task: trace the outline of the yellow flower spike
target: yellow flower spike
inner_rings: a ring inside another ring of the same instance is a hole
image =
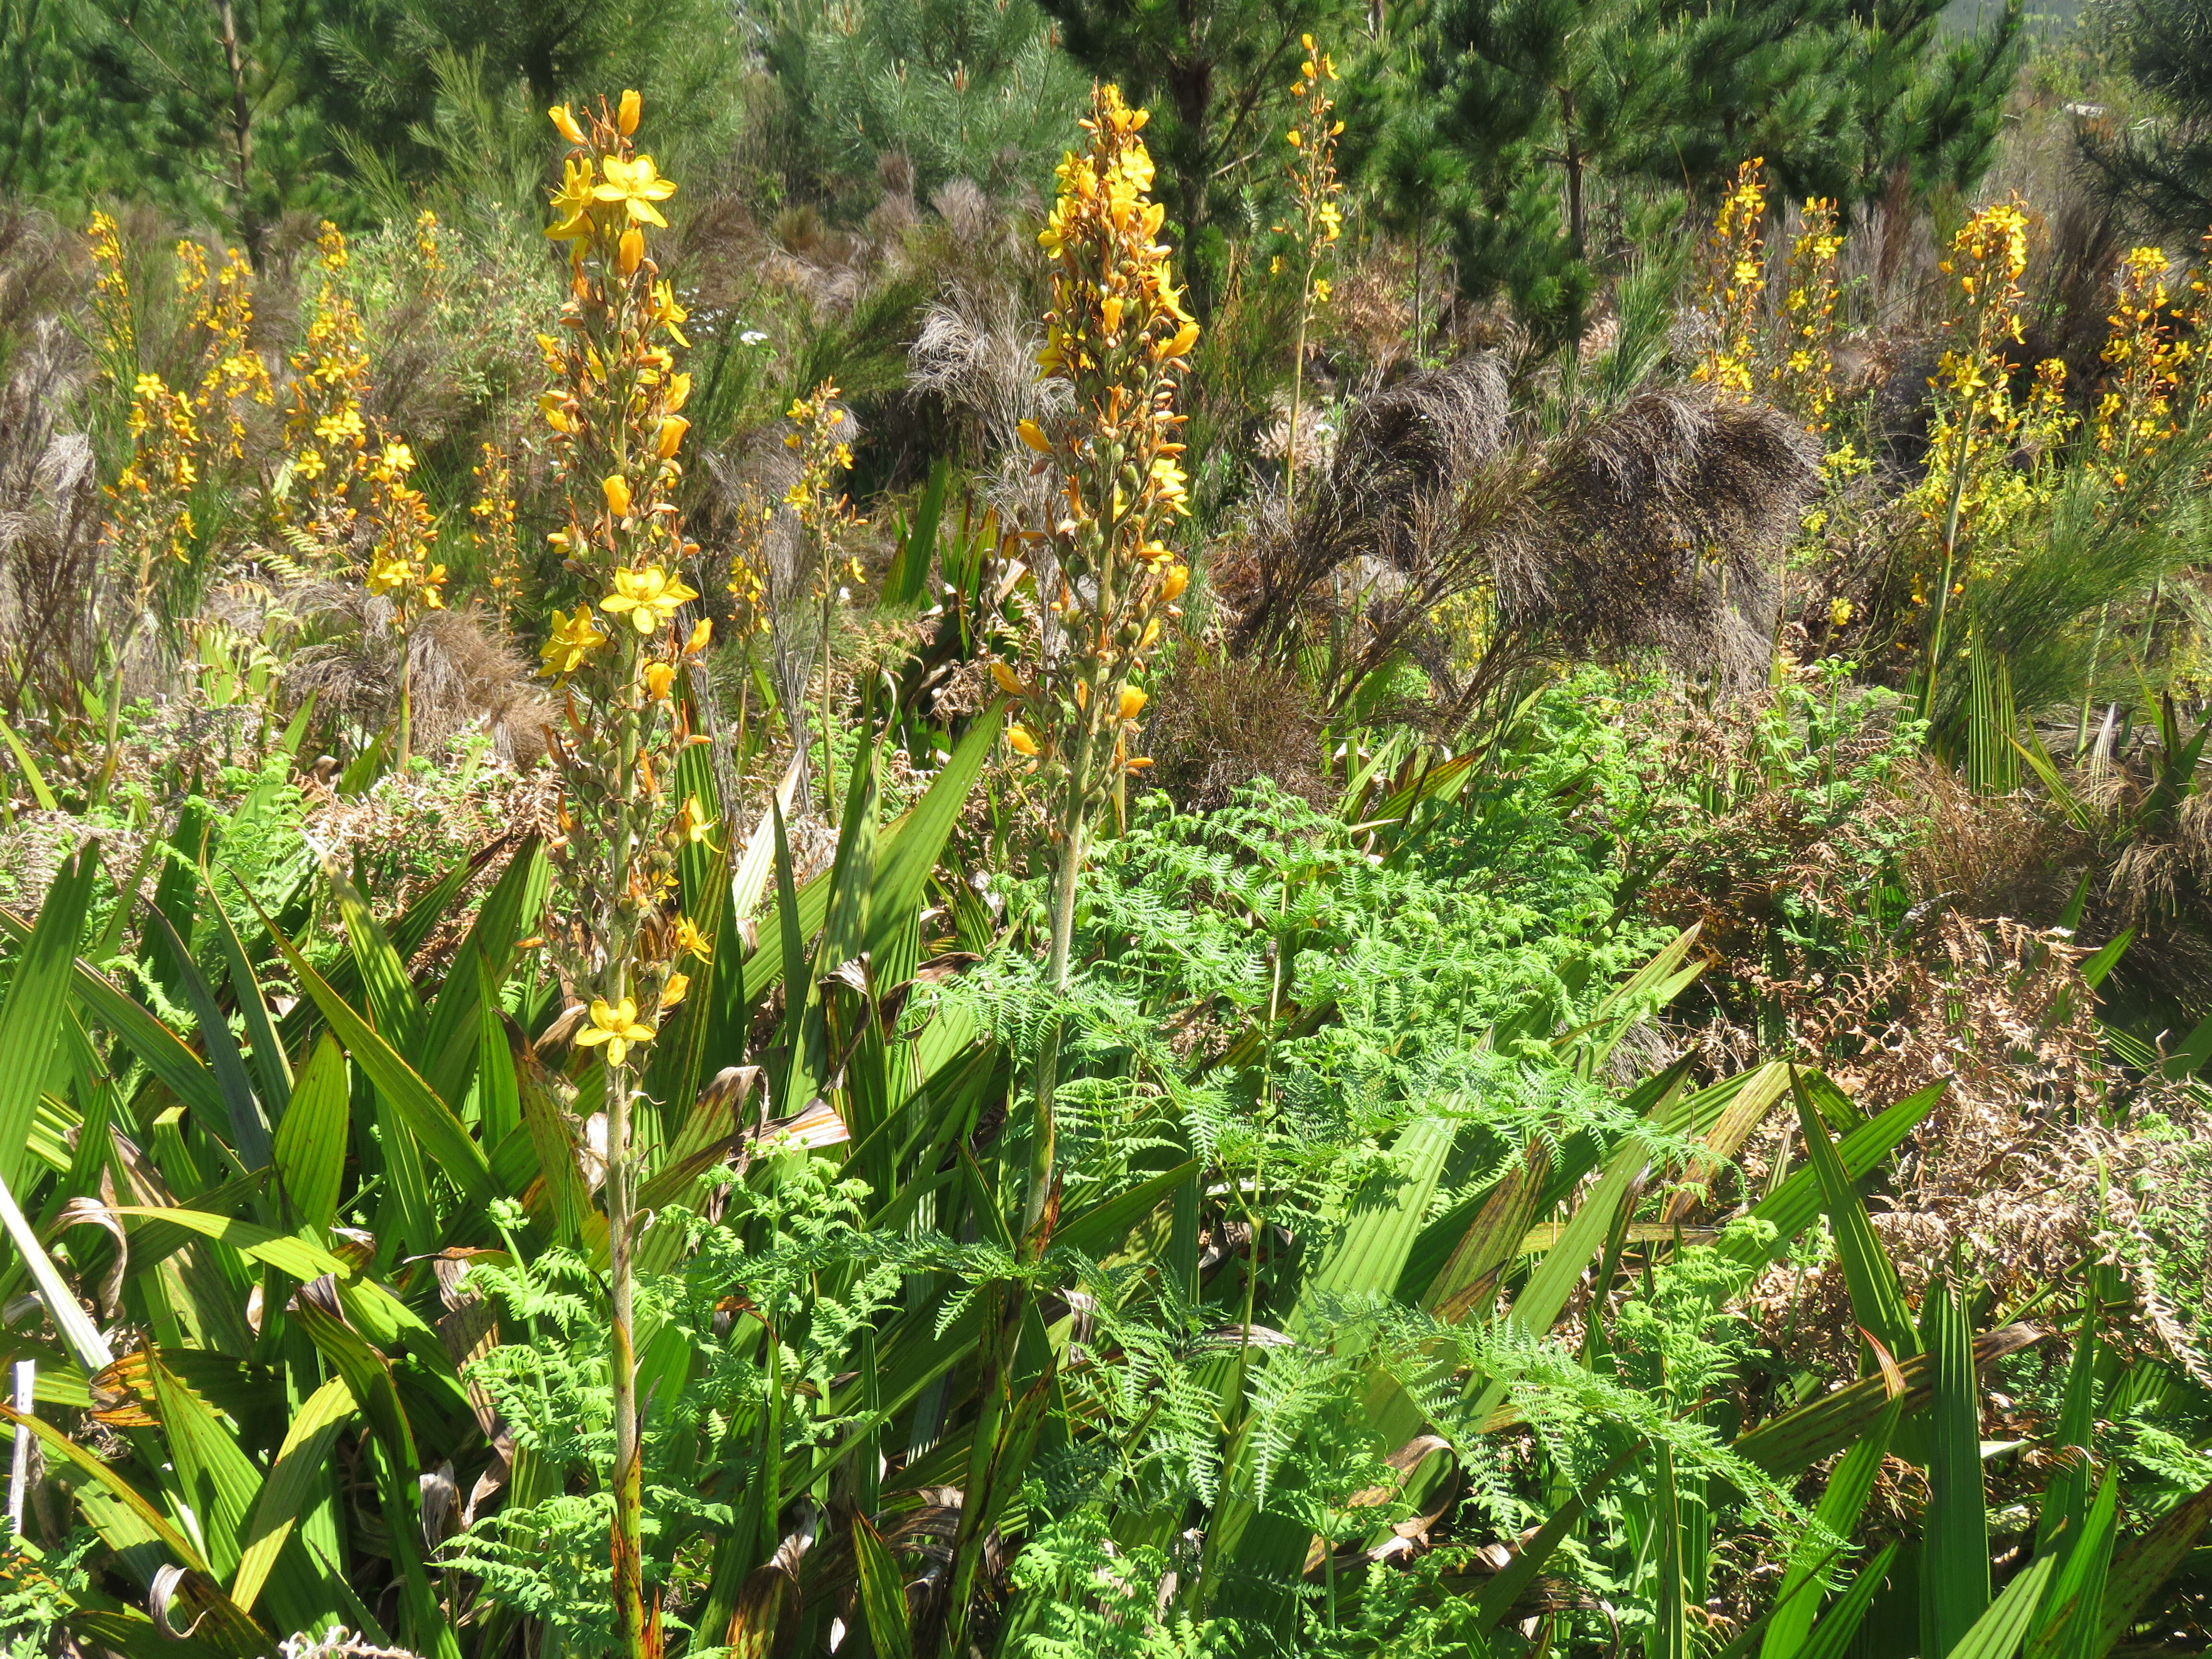
[[[633,226],[625,231],[619,240],[617,252],[617,269],[623,276],[634,275],[643,261],[645,244],[641,231]]]
[[[635,134],[641,112],[641,100],[640,94],[635,89],[626,89],[622,94],[618,104],[617,124],[618,131],[626,137]]]
[[[557,105],[549,109],[548,115],[562,137],[573,144],[580,145],[586,143],[586,136],[568,107],[564,105]]]
[[[1036,740],[1025,726],[1017,724],[1007,727],[1006,736],[1009,745],[1024,757],[1035,757],[1041,752]]]
[[[667,701],[676,672],[676,665],[663,661],[653,661],[645,665],[642,677],[647,696],[652,702]]]
[[[627,480],[621,475],[614,474],[603,480],[603,494],[608,508],[617,519],[629,516],[633,504],[632,494]]]
[[[672,416],[661,421],[656,438],[656,455],[662,459],[674,459],[690,423],[683,417]]]
[[[587,658],[591,653],[606,643],[608,636],[596,627],[588,605],[579,605],[571,617],[556,610],[553,612],[554,626],[540,655],[546,672],[560,678],[573,673]]]
[[[682,972],[672,972],[666,980],[659,1000],[659,1008],[665,1010],[673,1007],[682,1001],[688,994],[690,984],[689,976]]]
[[[597,203],[622,204],[630,219],[665,228],[668,223],[654,204],[672,196],[677,187],[674,182],[658,174],[652,155],[643,154],[629,161],[611,156],[602,163],[603,178],[592,192]]]
[[[1024,418],[1018,424],[1018,434],[1024,443],[1041,454],[1050,454],[1052,446],[1039,425],[1035,420]]]
[[[696,655],[705,651],[712,637],[713,622],[712,617],[702,617],[696,624],[684,647],[684,654],[688,656]]]
[[[678,954],[689,954],[703,963],[711,963],[713,957],[711,945],[702,933],[688,915],[679,915],[674,927],[674,945]]]
[[[590,1007],[590,1024],[578,1033],[574,1041],[579,1047],[606,1046],[608,1063],[619,1066],[624,1063],[630,1048],[650,1042],[656,1034],[654,1028],[638,1022],[636,1005],[632,998],[625,997],[611,1006],[603,999],[595,999]]]
[[[1136,687],[1127,687],[1121,691],[1117,711],[1117,719],[1123,722],[1133,721],[1139,717],[1148,701],[1148,694]]]

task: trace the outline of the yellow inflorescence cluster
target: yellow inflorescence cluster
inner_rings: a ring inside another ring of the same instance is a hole
[[[784,444],[799,459],[799,474],[785,492],[784,504],[793,509],[820,554],[817,573],[818,595],[833,594],[837,577],[859,584],[864,575],[858,560],[848,558],[839,568],[836,552],[846,531],[860,524],[838,480],[854,466],[854,455],[847,437],[852,419],[836,402],[840,393],[834,382],[824,380],[810,395],[795,398],[786,414],[793,429],[785,434]]]
[[[1836,396],[1834,350],[1840,292],[1836,269],[1844,241],[1834,199],[1816,198],[1803,203],[1799,233],[1792,245],[1783,312],[1781,349],[1770,374],[1779,399],[1815,432],[1827,432]]]
[[[291,355],[286,442],[291,476],[299,482],[301,501],[284,503],[297,526],[325,546],[339,550],[349,544],[364,492],[356,488],[365,474],[370,434],[362,406],[370,389],[370,366],[362,319],[342,279],[349,258],[345,238],[334,224],[325,222],[317,244],[317,262],[320,276],[301,350]]]
[[[485,584],[502,621],[511,623],[522,605],[525,576],[517,529],[518,507],[514,494],[512,457],[503,444],[489,439],[481,444],[480,459],[472,470],[477,489],[469,509],[472,522],[471,537]]]
[[[2161,247],[2137,246],[2124,256],[2113,279],[2114,308],[2108,319],[2110,333],[2101,356],[2112,371],[2094,415],[2094,432],[2101,462],[2113,489],[2124,491],[2130,471],[2179,432],[2173,402],[2191,350],[2191,342],[2182,337],[2170,311],[2166,257]]]
[[[114,508],[109,533],[138,569],[140,589],[148,587],[157,559],[187,560],[198,533],[191,512],[191,498],[213,465],[245,457],[249,408],[275,401],[265,364],[251,343],[253,319],[250,268],[239,251],[228,250],[219,271],[210,274],[206,252],[197,243],[179,241],[173,251],[176,284],[200,351],[196,373],[187,389],[139,368],[134,311],[119,232],[112,218],[102,212],[93,217],[88,240],[95,270],[95,314],[101,326],[103,355],[111,374],[131,376],[126,427],[132,441],[132,457],[107,492]]]
[[[1933,381],[1936,410],[1919,506],[1945,562],[1951,593],[1960,592],[1972,571],[1972,548],[1995,549],[2001,543],[1995,532],[2029,505],[2047,485],[2038,475],[2006,464],[2022,444],[2054,442],[2065,430],[2064,365],[2054,358],[2038,366],[2027,398],[2014,397],[2012,348],[2021,343],[2022,275],[2026,270],[2027,222],[2023,205],[2016,198],[1982,209],[1960,229],[1940,270],[1954,283],[1954,307],[1946,325],[1948,341]],[[1916,576],[1913,601],[1925,605],[1931,598],[1924,581]]]
[[[1759,354],[1762,304],[1765,287],[1764,227],[1766,211],[1762,157],[1744,161],[1721,201],[1706,246],[1706,277],[1702,310],[1708,337],[1692,376],[1744,403],[1753,401]]]
[[[677,684],[684,665],[707,647],[710,624],[678,625],[684,607],[699,596],[684,575],[697,546],[685,539],[673,492],[680,476],[690,379],[675,366],[685,313],[647,248],[647,231],[666,226],[659,207],[677,189],[634,144],[641,100],[628,91],[615,107],[582,113],[556,106],[550,118],[569,145],[547,236],[568,246],[571,279],[557,333],[538,337],[553,384],[540,402],[566,499],[565,525],[550,538],[595,600],[554,615],[542,662],[560,686],[565,718],[553,745],[563,786],[558,856],[585,907],[568,944],[580,983],[596,988],[592,1024],[578,1041],[603,1043],[617,1066],[654,1034],[653,1019],[684,994],[679,936],[662,915],[681,849],[702,842],[713,828],[693,802],[669,802],[678,754],[693,739]]]
[[[1175,392],[1199,333],[1172,279],[1169,249],[1158,241],[1164,210],[1148,198],[1154,167],[1139,137],[1147,112],[1127,106],[1115,86],[1094,89],[1085,150],[1066,154],[1058,169],[1059,192],[1040,242],[1052,257],[1052,303],[1041,368],[1071,383],[1072,413],[1048,424],[1024,421],[1021,438],[1061,476],[1060,505],[1048,532],[1058,570],[1046,592],[1062,642],[1042,656],[1030,681],[1001,663],[997,679],[1021,704],[1022,720],[1008,734],[1016,750],[1066,768],[1076,819],[1109,775],[1150,763],[1128,753],[1127,735],[1146,695],[1130,684],[1154,647],[1189,577],[1165,540],[1176,520],[1189,512]]]
[[[1293,155],[1286,169],[1300,216],[1296,226],[1276,225],[1276,232],[1297,235],[1302,262],[1298,323],[1294,348],[1292,385],[1285,442],[1285,503],[1294,501],[1304,360],[1308,333],[1316,307],[1327,306],[1332,298],[1331,281],[1322,274],[1325,261],[1342,233],[1341,183],[1335,164],[1336,141],[1343,131],[1329,88],[1339,78],[1331,58],[1317,49],[1312,34],[1300,37],[1305,56],[1290,90],[1300,106],[1297,117],[1284,135]]]

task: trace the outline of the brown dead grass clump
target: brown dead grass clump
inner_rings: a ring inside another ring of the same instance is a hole
[[[1954,911],[1945,915],[1926,950],[1851,978],[1825,1008],[1796,1022],[1796,1037],[1869,1115],[1937,1082],[1944,1096],[1899,1150],[1888,1188],[1869,1200],[1873,1222],[1913,1299],[1940,1271],[1960,1262],[2003,1310],[2094,1261],[2118,1269],[2135,1292],[2137,1339],[2202,1379],[2212,1376],[2158,1269],[2195,1245],[2160,1236],[2179,1215],[2201,1232],[2212,1200],[2204,1170],[2174,1155],[2204,1128],[2201,1100],[2185,1086],[2127,1079],[2108,1060],[2095,1016],[2095,995],[2079,972],[2082,952],[2056,934],[2005,921],[1976,922]],[[1772,1342],[1840,1376],[1855,1368],[1856,1328],[1840,1270],[1832,1264],[1814,1269],[1777,1268],[1760,1283],[1752,1304]],[[1796,1133],[1782,1114],[1746,1154],[1745,1178],[1753,1189]],[[2175,1139],[2173,1123],[2196,1126]]]
[[[1155,783],[1188,811],[1209,811],[1226,805],[1237,789],[1265,775],[1287,792],[1319,805],[1331,793],[1322,775],[1318,720],[1307,690],[1296,672],[1255,661],[1222,660],[1196,650],[1179,658],[1153,704],[1159,711],[1146,732],[1146,742],[1156,762]]]

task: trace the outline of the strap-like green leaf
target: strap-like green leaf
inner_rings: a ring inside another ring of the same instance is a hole
[[[311,1396],[293,1419],[277,1456],[260,1489],[241,1540],[243,1549],[230,1594],[242,1609],[251,1612],[301,1514],[327,1479],[329,1461],[340,1431],[358,1410],[351,1389],[344,1378],[333,1376]]]

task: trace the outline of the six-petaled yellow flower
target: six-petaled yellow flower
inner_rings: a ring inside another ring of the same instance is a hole
[[[653,156],[642,154],[629,161],[611,156],[602,165],[602,179],[592,192],[596,202],[623,204],[631,219],[665,228],[667,222],[654,204],[669,198],[675,192],[676,184],[657,173]]]
[[[575,672],[592,652],[607,642],[607,635],[596,627],[588,605],[579,605],[572,617],[556,610],[554,626],[540,656],[548,672],[562,678]]]
[[[591,1006],[589,1025],[579,1032],[574,1040],[579,1047],[606,1046],[609,1063],[618,1066],[625,1062],[630,1047],[650,1042],[656,1034],[653,1027],[639,1023],[635,1000],[626,996],[611,1006],[604,999],[595,999]]]
[[[697,592],[657,564],[638,569],[621,568],[613,573],[614,592],[599,600],[599,610],[611,616],[628,615],[637,632],[649,635],[666,624],[682,605],[698,597]]]

